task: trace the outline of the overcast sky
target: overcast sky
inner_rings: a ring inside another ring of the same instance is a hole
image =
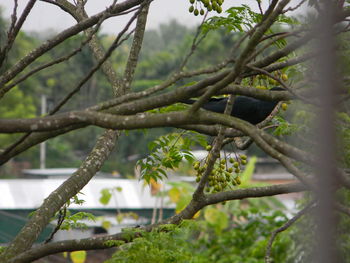
[[[187,11],[190,5],[188,0],[155,0],[152,4],[147,24],[147,28],[156,28],[160,23],[164,23],[174,18],[183,24],[190,26],[199,24],[201,20],[201,16],[195,17]],[[76,22],[67,14],[57,7],[40,1],[37,1],[31,13],[23,27],[24,30],[29,31],[40,31],[52,29],[56,31],[60,31],[72,25]],[[119,17],[117,18],[112,18],[103,24],[102,31],[108,33],[118,33],[128,19],[124,17]],[[108,7],[113,0],[89,0],[86,8],[89,15],[92,15]],[[6,18],[10,17],[13,7],[13,0],[0,0],[0,5]],[[256,0],[240,0],[240,4],[244,3],[248,4],[257,11]],[[223,7],[223,11],[231,5],[233,5],[239,1],[236,0],[225,0]],[[19,0],[19,12],[21,12],[28,1],[29,0]],[[264,2],[269,2],[265,0]],[[291,2],[296,2],[296,0]]]

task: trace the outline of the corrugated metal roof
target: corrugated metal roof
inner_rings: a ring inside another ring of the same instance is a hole
[[[35,176],[44,178],[47,177],[67,177],[71,175],[79,169],[77,168],[47,168],[45,169],[23,169],[22,172],[24,176]],[[100,172],[100,171],[96,173],[96,176],[107,176],[111,177],[112,174]]]
[[[22,172],[23,174],[30,175],[53,175],[57,176],[58,175],[62,176],[63,175],[68,176],[72,174],[79,169],[77,168],[51,168],[49,169],[23,169]]]
[[[150,187],[137,180],[119,179],[96,178],[91,180],[81,191],[84,194],[78,194],[79,198],[86,201],[82,205],[72,204],[69,208],[84,209],[114,209],[118,208],[123,209],[141,209],[154,208],[156,201],[156,197],[150,194]],[[64,178],[58,178],[56,179],[14,179],[0,180],[0,209],[31,209],[39,207],[47,196],[64,182]],[[103,205],[98,201],[101,196],[101,190],[107,188],[113,188],[115,187],[122,187],[122,192],[113,191],[113,195],[108,205]],[[167,207],[174,207],[173,205],[169,205],[167,199],[163,204]]]
[[[260,180],[264,181],[275,180],[296,180],[296,179],[293,174],[286,172],[280,172],[278,173],[255,173],[253,176],[253,180]]]

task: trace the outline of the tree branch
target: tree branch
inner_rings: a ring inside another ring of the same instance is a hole
[[[192,201],[183,211],[176,215],[159,223],[147,226],[138,232],[136,228],[135,230],[134,237],[129,235],[126,239],[123,233],[99,237],[88,238],[79,240],[71,240],[58,242],[54,242],[49,244],[44,244],[24,252],[7,263],[24,263],[33,261],[48,255],[68,251],[86,250],[99,249],[104,249],[120,245],[116,242],[109,243],[105,241],[113,241],[120,240],[126,242],[132,242],[134,238],[139,237],[143,230],[150,231],[162,224],[178,224],[185,219],[191,219],[199,210],[208,205],[230,200],[238,200],[248,198],[252,198],[297,192],[307,190],[302,184],[282,184],[278,185],[242,189],[238,189],[233,191],[218,193],[207,196],[203,199],[195,203]]]
[[[67,201],[78,193],[89,181],[101,167],[104,162],[103,162],[112,150],[114,146],[114,143],[117,133],[109,130],[104,133],[98,140],[94,148],[76,172],[45,199],[43,203],[34,213],[30,219],[15,238],[1,255],[5,263],[16,255],[29,249],[43,229],[54,215]]]
[[[271,255],[271,250],[274,240],[279,233],[284,231],[290,227],[292,225],[301,217],[306,213],[310,211],[310,209],[314,208],[315,207],[315,203],[314,201],[310,203],[307,206],[297,213],[294,217],[289,220],[281,227],[272,232],[271,236],[268,243],[266,251],[265,260],[266,263],[270,263],[272,262]]]
[[[118,4],[117,4],[112,8],[101,12],[63,31],[51,39],[43,43],[42,45],[31,52],[26,56],[19,61],[12,67],[1,76],[0,77],[0,100],[4,94],[9,90],[2,86],[12,79],[25,69],[25,68],[39,57],[45,53],[65,40],[94,25],[99,22],[100,18],[106,15],[106,13],[109,13],[108,17],[112,16],[127,10],[137,5],[141,4],[145,0],[128,0]]]

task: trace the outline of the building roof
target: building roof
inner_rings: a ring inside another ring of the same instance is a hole
[[[71,175],[79,169],[77,168],[47,168],[43,169],[23,169],[22,171],[23,175],[28,176],[36,176],[41,178],[48,177],[66,177]],[[99,176],[105,176],[112,177],[112,175],[107,173],[104,173],[99,171],[96,175]]]
[[[69,208],[78,209],[151,209],[161,202],[156,197],[151,195],[150,191],[150,187],[137,180],[120,179],[94,178],[80,192],[84,194],[78,194],[79,198],[86,201],[81,205],[71,204]],[[65,178],[56,178],[54,179],[12,179],[0,180],[0,209],[34,209],[40,206],[46,197],[64,182]],[[101,204],[99,200],[101,196],[101,190],[107,188],[116,188],[121,187],[121,191],[113,191],[113,194],[108,205]],[[175,205],[169,204],[167,197],[163,207],[172,209]]]

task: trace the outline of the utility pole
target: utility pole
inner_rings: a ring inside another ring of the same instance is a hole
[[[40,144],[40,169],[45,169],[46,167],[46,143],[45,141]],[[44,116],[46,114],[47,104],[47,99],[46,95],[41,95],[41,116]]]

